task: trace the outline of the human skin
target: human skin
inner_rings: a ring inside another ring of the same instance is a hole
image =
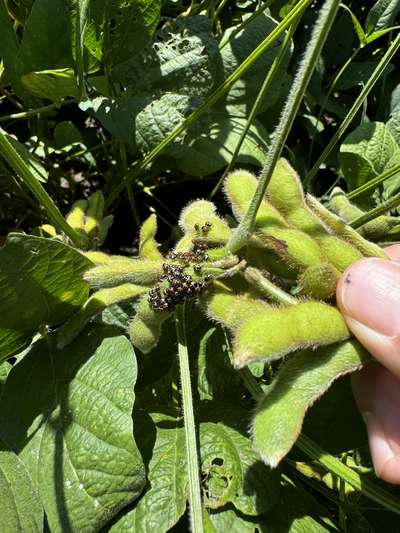
[[[376,360],[352,376],[352,384],[356,401],[367,427],[370,449],[376,474],[385,481],[400,485],[400,244],[386,248],[390,261],[374,258],[365,258],[355,263],[344,272],[337,286],[337,301],[349,327],[357,338],[370,352]]]

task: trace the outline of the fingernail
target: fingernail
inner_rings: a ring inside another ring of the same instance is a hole
[[[385,336],[393,336],[400,333],[400,265],[394,262],[376,258],[370,258],[359,261],[349,268],[344,274],[338,289],[338,302],[344,314]]]
[[[389,442],[386,438],[380,425],[372,412],[363,412],[362,416],[368,428],[369,444],[372,456],[375,472],[378,477],[381,477],[381,474],[386,464],[396,456],[396,455]]]

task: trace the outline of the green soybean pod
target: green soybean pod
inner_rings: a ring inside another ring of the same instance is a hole
[[[240,294],[230,287],[220,282],[214,282],[213,286],[206,294],[201,297],[201,302],[209,318],[222,324],[232,330],[235,330],[243,321],[247,320],[261,312],[265,312],[268,308],[268,304],[259,299],[254,299],[244,293]]]
[[[152,215],[146,219],[142,225],[140,230],[139,241],[139,257],[143,259],[154,260],[162,260],[163,257],[159,250],[159,246],[155,238],[157,230],[157,218],[155,214]]]
[[[163,323],[173,314],[169,312],[154,311],[150,306],[147,295],[140,300],[136,309],[136,315],[130,323],[128,332],[133,345],[145,354],[149,352],[158,344],[161,334]]]
[[[70,318],[67,321],[59,330],[57,336],[57,347],[61,349],[70,343],[83,329],[90,319],[100,313],[108,306],[117,303],[126,302],[134,299],[138,297],[148,290],[147,288],[138,286],[131,284],[123,284],[113,288],[105,289],[100,290],[91,296],[79,310],[79,311]]]
[[[297,174],[286,159],[281,158],[278,162],[274,170],[269,184],[268,185],[266,195],[271,203],[278,211],[286,216],[294,210],[304,204],[304,196],[302,184]]]
[[[337,282],[341,274],[341,272],[330,263],[324,263],[322,264],[309,267],[303,272],[298,281],[302,293],[316,300],[330,300],[334,298],[336,291]]]
[[[94,288],[108,288],[115,287],[124,283],[131,283],[143,286],[149,286],[154,284],[158,280],[162,273],[162,261],[152,261],[120,257],[109,263],[98,265],[84,273],[84,279]]]
[[[224,191],[226,196],[232,207],[232,211],[237,219],[241,220],[246,213],[257,187],[258,181],[256,177],[250,172],[243,170],[236,170],[228,175],[224,184]],[[256,216],[256,228],[286,227],[288,226],[282,215],[269,203],[263,199]]]
[[[342,315],[335,307],[319,302],[311,301],[307,302],[301,302],[293,306],[271,308],[255,316],[250,320],[245,321],[235,332],[234,347],[234,366],[240,368],[253,362],[262,360],[269,361],[280,358],[294,351],[308,347],[316,347],[341,341],[350,337],[350,333]]]
[[[97,191],[91,195],[88,201],[86,212],[84,229],[87,235],[90,236],[94,233],[99,233],[100,224],[103,218],[104,206],[104,197],[102,191]]]
[[[84,231],[86,211],[88,204],[88,200],[77,200],[73,205],[70,211],[66,216],[66,221],[73,229]]]
[[[363,238],[358,232],[348,225],[347,225],[338,217],[323,206],[317,199],[310,195],[307,195],[307,203],[310,208],[334,234],[353,245],[355,247],[365,256],[387,258],[386,253],[377,245]]]
[[[187,205],[182,211],[179,220],[179,225],[185,234],[190,234],[194,238],[197,236],[207,237],[211,241],[224,242],[228,241],[232,233],[231,229],[225,220],[217,215],[216,210],[216,206],[211,202],[204,200],[197,200]]]

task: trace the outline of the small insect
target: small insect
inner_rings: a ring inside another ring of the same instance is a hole
[[[211,230],[212,226],[212,223],[211,223],[207,221],[206,221],[204,225],[201,228],[201,229],[203,233],[207,233]]]

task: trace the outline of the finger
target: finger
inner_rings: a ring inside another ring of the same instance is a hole
[[[350,329],[359,340],[384,366],[400,378],[400,262],[375,258],[367,258],[359,261],[347,269],[339,281],[337,289],[337,301]]]
[[[370,450],[376,474],[387,482],[400,484],[400,380],[382,366],[373,363],[352,376],[353,389],[357,403],[367,426]]]
[[[400,262],[400,245],[396,244],[397,245],[392,245],[385,248],[385,251],[392,260],[395,261]]]

